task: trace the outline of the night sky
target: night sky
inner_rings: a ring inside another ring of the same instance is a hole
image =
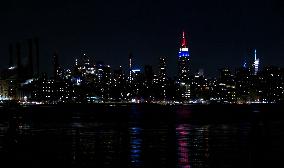
[[[171,77],[176,73],[177,57],[182,30],[184,30],[189,41],[189,46],[191,53],[191,71],[196,72],[199,68],[203,68],[206,75],[212,76],[216,74],[218,68],[225,67],[235,68],[240,66],[248,48],[256,48],[260,59],[261,68],[265,65],[274,65],[284,67],[284,3],[280,0],[238,0],[234,1],[226,0],[175,0],[171,1],[163,0],[115,0],[50,0],[46,1],[32,0],[10,0],[5,2],[1,1],[0,6],[0,49],[1,67],[8,67],[8,44],[38,36],[40,43],[41,70],[51,72],[51,59],[53,51],[58,50],[60,63],[66,67],[74,65],[74,59],[79,57],[83,51],[97,61],[103,61],[115,68],[121,65],[126,68],[128,61],[128,53],[133,52],[134,62],[137,68],[149,64],[157,67],[160,56],[167,56],[168,73]]]

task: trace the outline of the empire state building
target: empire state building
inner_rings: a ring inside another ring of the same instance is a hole
[[[182,36],[181,47],[180,47],[178,55],[178,81],[181,83],[189,83],[189,56],[190,58],[189,50],[186,43],[185,33],[183,31]]]
[[[181,95],[180,95],[182,99],[184,102],[188,102],[190,97],[190,88],[189,69],[189,59],[190,55],[189,50],[186,43],[185,33],[183,31],[182,35],[181,46],[179,50],[178,57],[178,81],[180,85],[180,88],[179,88]]]

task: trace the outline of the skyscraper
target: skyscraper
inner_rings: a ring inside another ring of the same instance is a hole
[[[166,98],[166,61],[165,57],[160,57],[159,72],[159,84],[161,88],[160,93],[161,98],[164,99]]]
[[[189,50],[186,43],[185,32],[183,32],[182,37],[181,46],[178,55],[178,79],[180,83],[189,83],[189,59],[190,53],[189,55]]]
[[[13,63],[14,60],[13,49],[14,51],[13,47],[14,49],[13,44],[10,44],[9,47],[9,68],[14,66],[14,61]]]
[[[53,76],[56,80],[59,76],[59,62],[58,53],[59,52],[55,51],[52,58],[53,60],[52,59],[53,63]]]
[[[189,50],[186,43],[185,33],[183,30],[182,37],[181,46],[179,50],[178,57],[178,81],[180,85],[180,89],[181,97],[183,101],[188,101],[190,97],[190,90],[189,71],[189,59],[190,53],[189,55]]]
[[[166,58],[162,56],[161,58],[160,56],[159,71],[159,79],[161,82],[165,82],[166,74]]]
[[[132,74],[132,66],[133,62],[132,64],[133,60],[133,56],[132,53],[130,53],[128,59],[129,57],[129,83],[131,84],[133,79]]]
[[[256,48],[254,51],[254,61],[253,65],[254,69],[254,74],[255,76],[258,72],[259,66],[259,58],[256,57]]]

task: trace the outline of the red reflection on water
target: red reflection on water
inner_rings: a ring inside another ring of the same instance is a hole
[[[188,125],[184,124],[179,124],[176,128],[177,139],[178,151],[178,167],[183,168],[190,168],[189,155],[189,137],[188,139],[189,130]]]

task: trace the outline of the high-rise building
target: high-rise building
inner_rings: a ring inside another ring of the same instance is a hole
[[[163,83],[165,82],[166,78],[166,58],[164,57],[160,57],[159,72],[159,81]]]
[[[101,89],[100,87],[101,91],[102,96],[101,94],[101,96],[103,100],[108,100],[110,97],[111,78],[111,69],[110,65],[102,64],[104,65],[99,65],[99,68],[98,68],[100,72],[99,73],[101,77],[100,83]]]
[[[145,77],[145,82],[150,85],[151,84],[153,83],[153,75],[154,77],[153,69],[151,65],[145,65],[144,69]]]
[[[119,69],[117,69],[113,70],[113,73],[111,79],[111,89],[110,94],[111,92],[111,97],[116,101],[120,101],[124,100],[125,96],[125,77],[124,72],[122,66],[119,66]]]
[[[164,99],[166,98],[166,61],[165,57],[160,57],[159,72],[159,84],[161,88],[160,93],[161,98]]]
[[[254,69],[254,74],[255,76],[258,72],[259,66],[259,58],[256,57],[256,48],[254,51],[254,61],[253,65]]]
[[[59,52],[55,51],[52,58],[53,64],[53,77],[57,79],[59,76],[59,62],[58,53]]]
[[[153,95],[154,89],[154,85],[153,81],[154,77],[154,74],[152,66],[148,65],[145,65],[144,68],[144,89],[143,96],[146,101],[151,101],[152,98],[154,94]]]
[[[186,43],[185,33],[183,32],[182,40],[181,42],[181,46],[178,55],[178,78],[179,82],[184,83],[188,83],[189,81],[189,59],[190,53],[189,55],[189,50]]]
[[[189,70],[189,59],[190,55],[189,50],[187,46],[185,35],[185,32],[183,32],[182,37],[181,46],[178,55],[178,81],[180,85],[181,96],[183,101],[188,101],[190,97],[190,89]]]
[[[139,98],[141,94],[140,94],[142,90],[141,89],[143,84],[142,81],[143,81],[142,78],[142,74],[140,69],[138,68],[136,69],[132,69],[132,82],[131,86],[132,98],[137,99]]]
[[[235,93],[236,89],[235,88],[235,78],[234,76],[228,68],[223,68],[219,70],[220,72],[220,76],[217,87],[216,93],[219,97],[221,102],[234,102],[236,100]]]
[[[129,55],[129,83],[131,84],[133,79],[132,72],[132,68],[133,64],[132,66],[133,62],[133,56],[131,52]]]
[[[14,66],[14,62],[12,61],[14,61],[13,54],[13,44],[10,44],[9,47],[9,68],[13,67]]]

